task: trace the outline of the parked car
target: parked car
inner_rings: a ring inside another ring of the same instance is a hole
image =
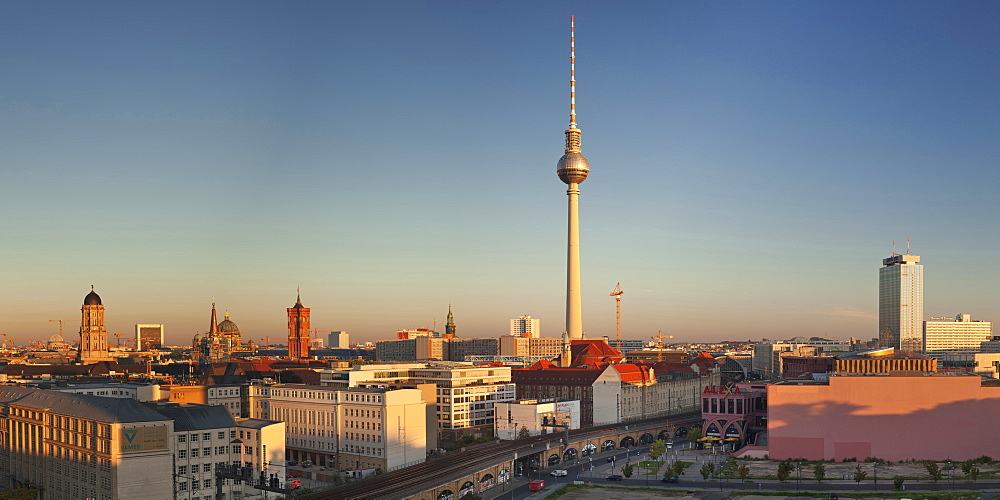
[[[301,462],[301,466],[304,468],[309,468],[313,466],[313,464],[311,461],[307,460]]]
[[[664,476],[661,480],[661,482],[666,483],[677,483],[678,481],[678,476],[674,475],[672,476]]]
[[[550,475],[554,477],[563,477],[568,476],[568,471],[559,469],[551,472]]]
[[[298,462],[294,460],[289,460],[291,461],[287,461],[287,465],[290,466],[294,466],[298,465]]]
[[[607,476],[606,480],[611,481],[623,481],[624,477],[622,475],[618,474],[614,474]]]

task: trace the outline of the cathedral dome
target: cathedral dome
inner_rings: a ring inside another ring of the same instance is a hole
[[[235,323],[228,319],[228,313],[224,320],[218,324],[218,331],[221,333],[241,333],[238,327]]]
[[[84,300],[83,305],[103,305],[100,296],[94,291],[92,286],[91,292],[86,296]]]

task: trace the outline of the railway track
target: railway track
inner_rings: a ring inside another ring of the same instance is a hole
[[[521,457],[544,450],[537,445],[561,441],[563,433],[553,433],[522,439],[489,443],[461,452],[451,454],[412,466],[342,486],[298,496],[299,500],[365,500],[398,499],[418,494],[428,489],[428,485],[440,485],[467,476],[470,471],[481,470],[505,461],[513,460],[515,452]],[[619,424],[613,424],[570,431],[570,441],[589,439],[606,435],[608,430],[622,430],[626,427],[641,427],[663,422],[668,418],[672,424],[690,423],[701,419],[700,411]]]

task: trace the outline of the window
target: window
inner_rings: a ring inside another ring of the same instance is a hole
[[[199,450],[198,448],[194,448],[190,450],[192,459],[193,458],[195,458],[199,457]]]
[[[197,480],[193,480],[191,485],[191,489],[193,490],[197,490],[200,489],[200,482]]]
[[[236,453],[236,454],[240,453],[240,445],[232,445],[232,453]]]
[[[191,435],[191,442],[197,442],[199,439],[199,435],[196,433],[195,433]]]
[[[206,441],[210,440],[210,433],[204,433],[202,437],[203,440]]]
[[[205,447],[203,450],[203,456],[205,456],[206,457],[211,456],[211,447]]]
[[[177,438],[177,442],[180,443],[185,443],[186,441],[186,435],[179,435]]]
[[[232,439],[236,437],[236,432],[235,430],[231,430],[230,433],[230,438]]]
[[[224,439],[225,437],[225,431],[222,431],[218,432],[218,439]]]
[[[212,480],[210,479],[205,479],[204,482],[204,487],[207,488],[211,488],[212,486]]]
[[[187,457],[187,450],[185,450],[181,449],[183,450],[178,450],[177,455],[178,459],[186,459]]]
[[[206,464],[203,464],[202,471],[205,472],[211,472],[212,470],[212,464],[208,463],[204,463]],[[208,486],[206,483],[206,487]]]
[[[178,483],[178,490],[181,491],[187,491],[188,487],[188,483],[185,481],[183,482]]]
[[[177,469],[177,474],[182,475],[187,473],[187,466],[185,465],[183,466],[178,466]]]

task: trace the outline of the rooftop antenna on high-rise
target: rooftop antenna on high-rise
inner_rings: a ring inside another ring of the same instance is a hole
[[[910,255],[910,237],[908,237],[907,240],[907,249],[906,254],[909,255]]]
[[[891,256],[893,256],[897,255],[895,251],[895,247],[896,243],[895,240],[892,240],[891,245]]]

